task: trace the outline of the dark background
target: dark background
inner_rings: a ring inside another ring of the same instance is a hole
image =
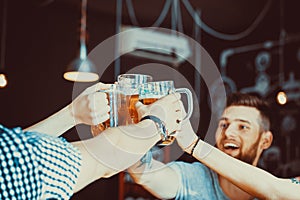
[[[5,65],[4,69],[7,73],[9,83],[7,87],[0,89],[0,123],[8,127],[20,126],[25,128],[52,114],[71,102],[72,96],[73,83],[63,79],[62,75],[68,64],[78,55],[79,46],[80,8],[81,2],[77,0],[30,0],[26,1],[16,0],[7,0],[7,10],[5,56]],[[279,176],[293,176],[300,173],[299,160],[299,99],[290,102],[284,106],[277,105],[274,98],[275,94],[280,88],[280,74],[287,82],[290,72],[294,72],[296,79],[300,79],[299,61],[300,33],[299,21],[300,17],[300,6],[298,0],[271,0],[269,8],[264,16],[252,32],[241,39],[230,41],[215,37],[200,29],[200,37],[195,37],[194,21],[180,1],[184,31],[186,35],[196,38],[208,52],[219,67],[220,65],[220,56],[224,50],[272,41],[277,44],[281,40],[283,45],[267,49],[259,48],[250,51],[246,48],[245,52],[235,54],[227,58],[226,73],[235,83],[238,90],[255,85],[255,80],[258,74],[255,62],[257,55],[262,52],[268,52],[272,60],[265,71],[270,78],[273,90],[263,95],[266,99],[271,100],[274,112],[274,124],[273,129],[275,137],[274,146],[280,150],[280,157],[276,151],[266,156],[262,167]],[[207,25],[220,32],[228,34],[237,34],[247,29],[253,22],[269,1],[265,0],[247,0],[243,1],[235,0],[191,0],[190,2],[195,9],[201,10],[201,18]],[[88,33],[88,50],[92,49],[107,38],[116,34],[116,9],[117,1],[101,0],[103,1],[90,0],[88,4],[87,29]],[[107,179],[102,179],[92,184],[80,192],[74,195],[72,199],[118,199],[118,175]],[[150,1],[144,0],[132,0],[136,16],[141,27],[151,26],[161,11],[165,1],[154,0]],[[200,127],[205,128],[208,122],[205,117],[210,113],[207,101],[207,92],[205,84],[201,82],[201,94],[199,107],[202,107]],[[120,73],[124,73],[132,67],[152,61],[151,60],[122,56]],[[195,71],[185,62],[175,68],[188,79],[191,85],[195,85],[194,75]],[[112,64],[101,78],[101,82],[113,82],[115,78],[114,64]],[[122,23],[126,25],[133,25],[129,18],[126,1],[122,1]],[[76,128],[62,135],[70,141],[77,140]],[[171,29],[171,13],[170,11],[160,27]],[[1,18],[1,37],[3,33],[3,10],[4,0],[0,0]],[[285,37],[280,37],[281,33],[285,33]],[[282,121],[289,125],[283,126]],[[297,39],[291,41],[292,37]]]

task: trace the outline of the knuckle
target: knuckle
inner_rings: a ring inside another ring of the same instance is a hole
[[[88,105],[89,111],[92,111],[97,110],[97,109],[94,102],[92,101],[90,101]]]
[[[92,125],[96,125],[100,123],[100,121],[99,123],[97,119],[92,119]]]
[[[102,92],[98,92],[94,93],[94,94],[97,99],[104,99],[102,100],[107,99],[106,93]]]
[[[111,111],[110,110],[110,106],[107,105],[104,110],[107,112]]]

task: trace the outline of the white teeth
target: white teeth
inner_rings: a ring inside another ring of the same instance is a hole
[[[226,148],[237,148],[239,147],[235,144],[231,143],[225,143],[224,146]]]

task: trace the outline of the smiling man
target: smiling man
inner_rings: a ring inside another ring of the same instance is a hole
[[[216,142],[218,148],[227,154],[233,157],[245,162],[256,166],[262,151],[270,146],[272,141],[272,133],[269,131],[270,127],[270,123],[269,114],[267,110],[267,105],[262,101],[252,96],[251,99],[241,99],[247,97],[249,96],[244,95],[238,95],[236,94],[229,99],[227,108],[225,109],[221,118],[219,124],[216,134]],[[263,137],[264,139],[264,146],[259,146],[259,144]],[[239,96],[240,100],[236,99]]]
[[[167,165],[154,160],[150,162],[144,162],[132,167],[129,171],[136,182],[142,185],[160,199],[168,199],[173,198],[177,199],[196,200],[205,199],[209,200],[230,199],[234,200],[253,199],[257,198],[262,199],[300,199],[300,187],[298,179],[281,179],[274,176],[267,172],[256,167],[259,159],[262,153],[265,149],[269,148],[273,140],[273,136],[270,130],[270,110],[268,104],[257,97],[246,94],[233,94],[228,98],[226,107],[219,121],[215,136],[216,140],[216,148],[198,138],[192,128],[190,123],[186,123],[182,125],[182,129],[176,138],[179,145],[184,151],[190,154],[201,162],[188,163],[179,161],[173,162]]]

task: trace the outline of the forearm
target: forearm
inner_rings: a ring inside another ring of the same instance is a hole
[[[263,170],[243,162],[239,160],[229,156],[223,152],[216,148],[200,140],[198,144],[194,150],[193,156],[213,170],[233,183],[245,191],[252,195],[261,199],[295,199],[300,197],[300,189],[299,185],[294,184],[288,180],[280,179],[267,172]]]
[[[158,161],[154,160],[152,160],[150,164],[145,164],[147,163],[142,164],[139,162],[134,165],[128,169],[129,172],[135,182],[141,185],[151,193],[155,196],[160,199],[170,199],[175,198],[179,185],[179,179],[177,175],[173,169]]]
[[[82,166],[76,190],[77,191],[99,178],[104,177],[109,177],[117,173],[126,169],[134,163],[136,163],[156,142],[160,140],[160,137],[157,133],[156,127],[152,121],[146,120],[137,124],[124,127],[119,127],[107,129],[99,135],[91,139],[72,143],[75,146],[79,148],[82,153]],[[140,139],[142,135],[144,139]]]
[[[74,142],[71,144],[78,148],[81,153],[82,160],[81,165],[79,176],[74,189],[74,193],[78,192],[79,191],[91,183],[102,177],[104,177],[105,173],[110,169],[107,169],[98,162],[98,160],[94,159],[93,155],[89,153],[83,142]]]
[[[23,130],[27,131],[31,131],[43,133],[54,136],[59,136],[71,128],[75,125],[75,121],[73,117],[70,109],[68,105],[66,107],[57,112],[49,117]]]

